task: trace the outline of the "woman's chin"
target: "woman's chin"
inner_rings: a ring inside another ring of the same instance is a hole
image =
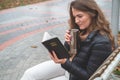
[[[85,28],[78,28],[81,30],[85,30]]]

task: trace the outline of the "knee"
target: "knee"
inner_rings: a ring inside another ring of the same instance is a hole
[[[24,73],[21,79],[22,80],[35,80],[32,73],[31,69],[27,69]]]
[[[28,76],[32,76],[32,70],[31,69],[27,69],[24,73],[24,75]]]

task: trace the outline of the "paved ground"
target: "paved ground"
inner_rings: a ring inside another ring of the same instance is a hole
[[[59,40],[63,41],[64,36],[64,32],[67,27],[67,26],[66,22],[68,17],[67,14],[66,5],[68,5],[68,0],[62,1],[64,0],[54,0],[56,1],[51,1],[43,3],[39,3],[37,4],[20,7],[0,11],[0,45],[1,43],[0,48],[0,80],[19,80],[25,70],[30,67],[40,63],[46,60],[50,59],[47,51],[41,43],[42,37],[44,32],[47,31],[51,33],[49,34],[56,35],[61,39]],[[62,14],[61,12],[62,9]],[[38,48],[33,48],[36,47]]]
[[[0,11],[0,80],[19,80],[20,78],[23,74],[26,69],[42,62],[50,59],[47,51],[41,43],[41,42],[43,35],[44,32],[47,31],[52,35],[57,35],[63,43],[64,41],[64,36],[65,31],[68,27],[67,21],[68,19],[68,2],[69,4],[70,0],[52,0],[46,2],[34,4],[10,9],[8,9]],[[111,0],[103,0],[104,2],[106,1],[107,3],[102,4],[104,3],[100,0],[97,0],[101,7],[105,13],[107,18],[110,20],[111,20],[111,18],[107,16],[110,16]]]

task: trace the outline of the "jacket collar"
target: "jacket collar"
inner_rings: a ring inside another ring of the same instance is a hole
[[[88,36],[85,41],[87,41],[87,42],[91,41],[94,37],[99,31],[100,30],[95,30],[97,31],[92,31]]]

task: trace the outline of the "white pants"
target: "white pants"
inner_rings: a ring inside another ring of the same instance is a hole
[[[60,64],[55,64],[53,61],[49,60],[51,61],[47,61],[33,67],[26,70],[24,74],[21,79],[22,80],[70,80],[67,78],[69,78],[68,74],[69,75],[64,69],[62,69]]]

